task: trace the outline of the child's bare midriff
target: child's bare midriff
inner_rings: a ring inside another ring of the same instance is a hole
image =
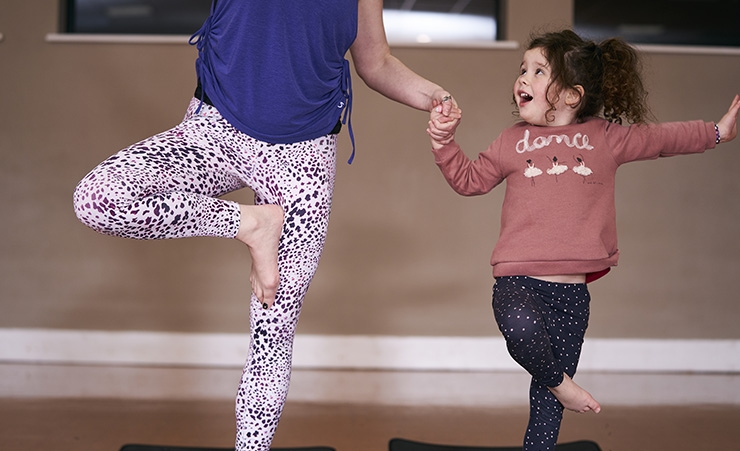
[[[586,279],[586,274],[570,274],[568,275],[546,275],[528,276],[533,278],[550,282],[559,283],[585,283]]]

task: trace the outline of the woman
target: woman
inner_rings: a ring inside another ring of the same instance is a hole
[[[352,95],[349,64],[344,56],[350,50],[357,74],[371,88],[393,100],[427,112],[442,103],[445,115],[453,102],[448,92],[410,70],[390,53],[382,22],[382,0],[334,0],[247,2],[240,0],[217,0],[202,28],[190,38],[200,51],[196,66],[199,85],[181,124],[120,151],[96,167],[78,185],[73,199],[79,220],[100,233],[136,239],[163,239],[202,236],[232,237],[248,245],[252,257],[251,346],[236,400],[237,450],[269,450],[288,390],[294,334],[303,300],[318,263],[326,235],[335,176],[336,137],[342,123],[347,124],[353,141],[351,122]],[[255,191],[255,205],[241,205],[218,197],[246,186]]]

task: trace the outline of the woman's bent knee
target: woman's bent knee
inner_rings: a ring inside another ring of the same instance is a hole
[[[116,223],[116,206],[113,195],[116,191],[112,186],[113,180],[103,180],[103,175],[94,171],[83,178],[76,187],[73,196],[73,204],[75,213],[78,219],[85,225],[98,232],[111,235],[115,235]]]

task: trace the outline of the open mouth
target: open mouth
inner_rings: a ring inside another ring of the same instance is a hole
[[[525,92],[520,92],[519,94],[520,104],[523,104],[528,102],[532,100],[533,98],[531,95]]]

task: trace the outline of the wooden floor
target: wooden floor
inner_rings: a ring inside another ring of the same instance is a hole
[[[240,368],[163,368],[7,363],[0,364],[0,451],[118,451],[123,445],[133,443],[171,446],[233,448],[234,444],[233,394],[240,374]],[[277,447],[331,446],[338,451],[387,451],[389,440],[396,437],[449,445],[499,447],[520,445],[527,420],[527,391],[529,376],[523,373],[338,371],[294,370],[288,400],[272,446]],[[582,373],[576,380],[594,394],[604,407],[600,415],[566,412],[559,441],[593,440],[605,451],[657,451],[740,450],[740,374],[664,374]]]
[[[115,451],[129,443],[203,447],[233,447],[233,405],[227,400],[193,401],[75,399],[22,399],[0,398],[0,449],[15,451],[49,450],[60,451]],[[525,407],[492,408],[355,405],[334,405],[288,402],[273,445],[279,447],[322,445],[333,447],[339,451],[387,451],[389,438],[399,437],[437,443],[479,446],[511,446],[519,444],[527,413]],[[740,450],[740,406],[716,406],[688,406],[606,407],[598,416],[566,413],[560,441],[593,440],[605,451],[655,451]]]

